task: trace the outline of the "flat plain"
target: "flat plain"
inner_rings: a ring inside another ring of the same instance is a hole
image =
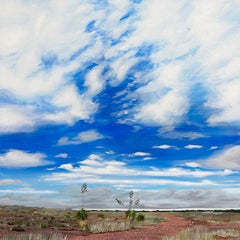
[[[83,221],[77,219],[77,210],[67,209],[54,209],[16,206],[0,206],[0,239],[12,239],[16,240],[21,239],[40,239],[59,240],[63,239],[76,240],[90,240],[94,239],[101,240],[125,240],[136,239],[143,240],[152,239],[175,240],[222,239],[240,239],[240,211],[235,210],[221,211],[174,211],[170,212],[152,211],[137,211],[135,221],[128,220],[124,211],[109,211],[105,210],[99,211],[87,211],[88,215],[87,220]],[[137,218],[138,215],[143,215],[145,219]]]

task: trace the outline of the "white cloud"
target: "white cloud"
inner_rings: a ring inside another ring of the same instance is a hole
[[[97,94],[101,92],[104,87],[105,80],[102,75],[103,69],[104,66],[98,66],[94,68],[87,74],[85,83],[84,84],[88,89],[88,94],[93,95],[91,96],[96,96]]]
[[[213,108],[220,110],[220,112],[218,113],[214,113],[208,120],[210,124],[215,124],[227,122],[238,122],[240,118],[240,111],[238,111],[238,108],[240,104],[240,80],[238,77],[237,79],[230,81],[226,81],[226,79],[224,83],[218,83],[216,88],[215,86],[215,98],[212,97],[208,102],[207,105]],[[239,60],[239,66],[240,64],[240,58]]]
[[[66,164],[63,164],[59,166],[59,169],[62,169],[70,171],[74,169],[72,164],[70,163]]]
[[[144,156],[143,161],[149,161],[155,159],[151,157],[145,157]]]
[[[155,99],[141,106],[139,112],[134,116],[137,120],[142,122],[146,124],[155,125],[172,125],[176,124],[179,120],[179,118],[181,119],[183,115],[187,111],[188,107],[188,103],[186,101],[184,93],[174,90],[172,91],[171,91],[165,95],[157,99]]]
[[[135,157],[142,157],[149,156],[152,154],[145,152],[137,152],[130,154],[130,156]]]
[[[24,184],[22,181],[13,179],[0,179],[0,185],[20,185]]]
[[[133,58],[134,51],[124,55],[112,62],[111,67],[113,72],[111,78],[112,76],[111,85],[114,86],[118,86],[125,78],[127,73],[133,65],[137,63],[137,60]]]
[[[99,7],[102,3],[70,0],[60,4],[56,1],[50,2],[33,3],[17,0],[3,3],[0,20],[3,24],[0,30],[0,50],[1,56],[0,63],[0,87],[12,95],[15,100],[15,106],[8,104],[0,112],[7,113],[0,123],[0,132],[6,132],[31,131],[37,126],[48,123],[55,124],[73,124],[79,120],[91,120],[98,109],[98,102],[96,98],[108,83],[112,86],[116,86],[123,82],[128,74],[132,74],[135,78],[136,88],[130,97],[137,99],[140,104],[126,108],[120,115],[122,123],[131,123],[137,121],[147,125],[166,126],[173,126],[186,120],[188,112],[192,103],[190,96],[197,85],[209,90],[203,99],[207,99],[205,105],[213,110],[207,115],[209,124],[238,123],[240,118],[238,109],[240,96],[239,71],[239,42],[240,36],[237,23],[238,15],[235,9],[239,9],[239,4],[236,0],[229,3],[223,0],[212,0],[210,4],[205,0],[198,2],[189,2],[173,0],[166,2],[154,0],[137,4],[127,1],[118,2],[114,1],[103,7]],[[80,70],[85,70],[92,61],[96,66],[90,69],[82,79],[77,79],[75,83],[71,77]],[[202,136],[202,134],[192,133],[181,134],[176,131],[170,138],[189,138],[194,139]],[[131,73],[134,65],[147,61],[153,67],[142,67]],[[138,51],[149,45],[151,49],[141,56],[137,56]],[[16,115],[24,121],[14,121],[12,115]],[[129,12],[133,13],[122,21],[119,20]],[[76,86],[82,80],[81,87]],[[18,109],[14,114],[13,107]]]
[[[47,121],[52,121],[58,123],[67,123],[72,125],[74,123],[78,120],[81,119],[87,119],[90,117],[91,113],[95,112],[97,108],[96,104],[92,102],[89,96],[81,95],[79,94],[76,86],[74,85],[70,85],[65,87],[53,98],[52,103],[57,107],[61,109],[58,113],[50,114],[46,114],[45,118],[46,118]]]
[[[194,168],[202,167],[201,166],[198,162],[186,162],[185,165],[185,166],[189,167]]]
[[[75,164],[74,166],[70,163],[61,165],[59,168],[69,171],[67,172],[60,172],[56,171],[48,175],[43,176],[42,179],[46,181],[54,181],[63,184],[69,184],[85,182],[96,184],[108,184],[114,186],[128,184],[136,187],[142,184],[142,186],[157,185],[167,185],[192,186],[200,186],[204,184],[209,185],[216,185],[217,183],[210,181],[204,178],[211,176],[223,176],[235,174],[235,172],[226,169],[222,171],[210,171],[198,169],[174,168],[158,169],[160,168],[152,167],[149,169],[136,169],[127,165],[126,163],[113,160],[105,160],[98,155],[92,154],[86,159],[79,162],[79,165]],[[195,181],[190,181],[175,179],[179,177],[195,178]],[[199,167],[196,165],[190,164],[192,168]],[[199,182],[199,178],[203,178],[203,180]]]
[[[68,158],[68,154],[66,153],[61,153],[54,156],[57,158]]]
[[[53,163],[45,159],[46,157],[44,154],[40,153],[30,153],[20,150],[12,149],[7,152],[3,154],[0,155],[0,165],[1,167],[10,168],[26,168],[35,167],[39,166],[52,164]]]
[[[211,114],[207,122],[214,125],[228,122],[233,123],[239,121],[239,113],[238,109],[240,96],[239,72],[239,55],[240,51],[238,47],[238,43],[240,38],[240,34],[237,28],[234,19],[237,15],[235,9],[239,7],[239,3],[235,1],[230,4],[222,0],[218,1],[214,0],[207,6],[205,5],[207,1],[201,1],[201,3],[193,2],[192,17],[188,20],[192,21],[193,31],[196,41],[198,41],[201,47],[199,51],[198,58],[205,76],[204,81],[202,83],[208,90],[208,100],[205,105],[217,111],[211,111]]]
[[[191,132],[177,131],[173,128],[168,126],[169,127],[162,127],[159,131],[160,136],[164,136],[165,138],[176,139],[181,139],[186,138],[192,140],[200,138],[208,137],[207,136],[201,133],[197,132]]]
[[[26,106],[26,107],[10,104],[8,104],[3,106],[0,105],[0,116],[1,114],[0,123],[0,133],[4,133],[22,131],[26,132],[34,130],[35,124],[34,109],[31,109],[33,108]]]
[[[16,189],[12,190],[8,189],[4,190],[0,190],[0,193],[9,193],[14,194],[12,193],[19,194],[56,194],[56,191],[48,190],[37,190],[30,188],[19,188],[21,189]]]
[[[104,162],[103,164],[103,159],[97,155],[93,154],[91,154],[88,158],[78,163],[82,163],[81,164],[90,166],[94,167],[98,167],[105,166]]]
[[[115,154],[115,152],[111,150],[110,150],[105,153],[111,155],[114,154]]]
[[[166,149],[175,148],[175,149],[178,147],[169,145],[165,144],[162,144],[164,145],[157,145],[159,146],[155,145],[157,146],[153,146],[153,148],[162,149]]]
[[[97,71],[93,69],[86,77],[85,86],[88,87],[88,91],[81,95],[77,90],[70,77],[86,63],[101,56],[103,51],[102,40],[94,35],[85,31],[87,24],[93,20],[97,20],[101,23],[101,19],[105,18],[105,10],[99,11],[94,11],[94,6],[81,0],[77,1],[69,1],[65,3],[54,2],[30,3],[17,0],[3,3],[2,8],[3,13],[0,20],[3,24],[0,30],[1,39],[0,40],[0,50],[1,56],[0,63],[0,87],[5,91],[9,92],[16,101],[16,106],[6,105],[0,111],[4,113],[0,123],[0,132],[5,132],[32,131],[36,126],[48,123],[55,124],[63,123],[66,124],[73,124],[79,120],[88,120],[97,110],[97,104],[93,103],[93,98],[103,89],[105,80],[102,80],[101,76],[97,76]],[[12,111],[14,106],[17,111]],[[88,14],[94,12],[94,15]]]
[[[226,148],[221,151],[216,152],[214,155],[203,161],[201,161],[201,163],[208,167],[215,168],[220,168],[234,170],[239,170],[240,168],[240,146],[238,145],[234,146],[231,146]]]
[[[200,149],[204,147],[200,145],[196,145],[190,144],[185,146],[184,147],[184,148],[189,149]]]
[[[211,148],[209,149],[213,150],[218,149],[218,146],[211,146]]]
[[[170,0],[167,3],[155,0],[151,0],[151,4],[144,2],[138,6],[138,10],[141,21],[135,22],[136,30],[134,35],[130,36],[126,45],[130,46],[131,44],[140,45],[146,42],[152,43],[156,46],[150,56],[151,60],[155,65],[150,74],[144,77],[151,79],[147,85],[138,90],[142,98],[141,104],[135,109],[136,113],[134,116],[136,120],[146,124],[154,125],[171,126],[183,121],[191,105],[191,101],[187,93],[192,93],[197,85],[209,89],[206,96],[207,100],[205,105],[217,111],[208,112],[210,116],[208,120],[209,124],[221,124],[225,122],[238,123],[240,118],[238,109],[240,96],[239,69],[239,49],[238,44],[240,37],[239,31],[237,27],[237,21],[233,20],[238,18],[236,10],[240,6],[237,1],[229,3],[223,0],[218,1],[214,0],[209,4],[205,1],[197,2],[189,2]],[[192,135],[193,138],[202,137],[201,135]]]
[[[57,144],[60,145],[75,145],[90,142],[96,141],[102,139],[106,137],[102,135],[95,130],[87,130],[89,131],[81,132],[75,137],[69,138],[67,137],[63,137],[59,139]]]

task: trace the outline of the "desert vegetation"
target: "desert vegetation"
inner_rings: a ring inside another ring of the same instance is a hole
[[[61,209],[35,208],[31,207],[13,206],[0,206],[0,239],[16,239],[16,235],[26,237],[23,239],[56,239],[56,234],[65,236],[69,234],[69,232],[76,232],[80,235],[84,235],[92,233],[99,233],[126,230],[143,226],[151,225],[164,220],[162,217],[158,217],[150,212],[136,212],[136,219],[130,223],[126,211],[109,211],[105,210],[99,211],[81,209],[80,211],[68,209],[65,210]],[[84,220],[85,225],[80,224]],[[38,235],[34,234],[32,233],[38,233]]]
[[[49,234],[42,234],[40,233],[38,234],[31,233],[29,234],[16,235],[4,236],[0,238],[2,240],[67,240],[67,236],[63,236],[63,235],[59,233]]]
[[[171,212],[147,211],[137,211],[140,200],[135,198],[133,190],[128,193],[128,201],[125,203],[119,199],[116,199],[117,203],[123,207],[123,211],[112,211],[104,210],[98,211],[85,209],[84,204],[88,189],[86,184],[83,184],[81,189],[82,199],[82,207],[80,210],[64,209],[57,209],[39,208],[16,206],[0,206],[0,239],[3,240],[60,240],[75,239],[71,235],[80,236],[85,236],[93,234],[112,233],[119,232],[131,233],[125,230],[138,231],[139,228],[143,232],[148,232],[148,235],[154,233],[152,229],[161,233],[159,236],[150,237],[146,239],[183,240],[192,239],[196,240],[221,239],[240,239],[240,211],[236,210],[220,211],[175,211]],[[157,228],[151,228],[157,224]],[[135,234],[145,234],[137,232]]]
[[[202,226],[198,226],[200,227],[188,228],[183,230],[174,236],[167,236],[162,239],[165,240],[186,240],[190,239],[199,240],[212,240],[223,239],[234,240],[240,239],[240,230],[236,229],[213,229]]]

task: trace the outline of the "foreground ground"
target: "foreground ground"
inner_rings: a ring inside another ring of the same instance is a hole
[[[72,236],[68,238],[71,240],[127,240],[136,239],[140,240],[155,239],[160,239],[165,236],[176,234],[178,232],[182,229],[187,227],[190,226],[191,222],[190,220],[175,216],[171,214],[167,213],[156,213],[156,216],[164,217],[165,221],[149,226],[144,226],[134,229],[126,230],[126,231],[97,234],[92,234],[85,236]]]
[[[130,224],[125,218],[124,212],[112,211],[93,211],[89,212],[88,221],[90,228],[86,230],[80,229],[79,222],[76,218],[76,211],[70,210],[49,209],[41,208],[28,208],[16,206],[2,206],[0,209],[0,240],[5,236],[17,236],[26,235],[30,233],[46,235],[50,235],[58,232],[67,239],[72,240],[124,240],[137,239],[142,240],[178,239],[182,240],[195,239],[240,239],[240,213],[237,211],[193,211],[171,212],[141,212],[145,217],[145,222],[135,222]],[[124,223],[126,228],[124,231],[118,231],[110,232],[101,228],[100,230],[106,233],[93,233],[93,231],[99,231],[99,223],[102,228],[107,224],[107,226],[115,224],[117,226]],[[208,237],[202,238],[194,237],[203,234]],[[179,237],[166,238],[166,237],[177,235]],[[195,234],[193,238],[190,234]]]

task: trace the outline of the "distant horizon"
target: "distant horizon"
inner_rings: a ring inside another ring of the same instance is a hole
[[[153,211],[153,212],[157,211],[161,212],[176,211],[240,211],[240,207],[238,208],[182,208],[166,209],[168,208],[160,209],[156,209],[138,208],[134,208],[134,211],[139,212],[145,212],[143,211],[149,212]],[[78,211],[82,209],[82,208],[64,208],[56,207],[58,208],[50,207],[33,206],[15,205],[0,205],[0,207],[18,207],[35,208],[52,209],[67,210],[69,209],[74,211]],[[129,209],[127,207],[125,208],[103,208],[105,209],[99,208],[84,208],[87,211],[112,211],[127,212],[125,211]]]

